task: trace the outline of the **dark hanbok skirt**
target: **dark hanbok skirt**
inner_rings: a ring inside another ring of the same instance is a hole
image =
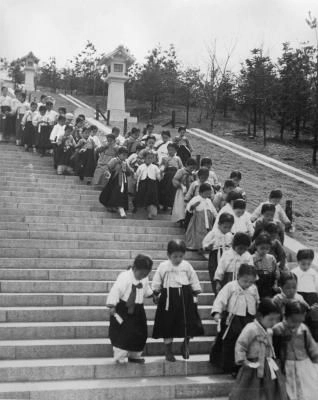
[[[38,148],[43,149],[50,149],[52,146],[50,140],[50,135],[53,128],[52,126],[43,126],[40,128],[40,132],[38,132],[38,139],[37,144]]]
[[[152,205],[158,207],[159,202],[158,197],[158,181],[148,178],[144,180],[140,180],[138,190],[136,194],[135,203],[136,207],[146,207]]]
[[[213,293],[216,293],[216,287],[214,279],[215,273],[217,269],[218,263],[218,253],[220,252],[220,257],[221,257],[223,253],[223,249],[222,248],[220,249],[221,250],[217,249],[210,251],[209,255],[208,266],[208,270],[211,283],[212,287]]]
[[[276,293],[273,289],[273,288],[276,278],[275,272],[265,273],[263,271],[257,270],[258,278],[257,282],[256,280],[256,285],[258,289],[260,298],[262,299],[263,298],[268,297],[272,298]]]
[[[24,130],[22,133],[22,143],[23,145],[27,145],[28,147],[32,147],[35,143],[35,128],[31,121],[27,121],[29,122],[26,122]]]
[[[254,320],[254,316],[248,314],[244,317],[245,316],[238,316],[234,315],[230,324],[230,326],[224,339],[223,338],[224,334],[228,327],[226,324],[228,314],[224,313],[222,317],[221,323],[221,327],[220,331],[217,336],[214,344],[211,349],[210,356],[210,360],[211,364],[217,367],[222,369],[226,373],[230,373],[237,372],[239,367],[235,364],[235,345],[238,338],[242,330],[246,325]]]
[[[173,167],[169,167],[165,170],[163,179],[160,181],[159,186],[159,202],[162,206],[167,207],[173,207],[176,191],[177,189],[173,186],[172,181],[177,171],[177,168]]]
[[[79,165],[78,174],[81,178],[88,177],[93,177],[95,172],[96,164],[94,150],[92,149],[88,149],[84,152],[79,153]]]
[[[124,189],[125,190],[121,191],[121,187],[119,184],[119,180],[118,176],[113,173],[110,178],[109,181],[102,191],[99,198],[100,203],[106,207],[115,208],[121,207],[128,211],[128,185],[126,182],[124,185]]]
[[[191,157],[191,153],[188,148],[184,145],[180,145],[178,148],[177,152],[177,156],[179,156],[184,166],[185,165],[186,165],[187,160]]]
[[[313,337],[316,342],[318,342],[318,312],[314,310],[310,310],[307,314],[306,319],[306,323],[310,330]],[[316,303],[318,303],[318,294],[315,292],[299,292],[299,294],[303,296],[304,300],[308,303],[309,307]]]
[[[147,322],[146,315],[143,304],[136,304],[135,309],[133,314],[128,314],[128,310],[125,301],[120,301],[116,307],[116,312],[123,320],[122,324],[119,323],[113,315],[110,318],[109,337],[113,346],[127,351],[140,352],[144,349],[147,339],[148,334],[147,329]]]
[[[178,288],[163,289],[160,296],[155,318],[153,334],[153,338],[182,338],[186,337],[202,336],[204,332],[197,305],[194,301],[194,298],[191,285]],[[167,291],[169,289],[169,306],[168,311],[166,311]]]
[[[53,145],[54,147],[54,161],[55,165],[59,166],[60,165],[69,166],[69,168],[72,164],[72,157],[74,150],[73,148],[69,148],[67,149],[62,145]]]
[[[264,369],[264,377],[260,379],[257,375],[257,369],[246,366],[242,366],[239,372],[233,389],[229,396],[229,400],[288,400],[285,383],[285,380],[280,370],[276,371],[276,379],[272,379],[267,360],[266,359]]]

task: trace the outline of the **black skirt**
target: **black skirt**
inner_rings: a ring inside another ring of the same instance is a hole
[[[264,271],[257,270],[258,278],[257,282],[256,280],[256,285],[258,289],[260,298],[271,297],[273,297],[276,293],[273,289],[274,284],[276,279],[276,277],[275,273],[264,273]]]
[[[219,249],[217,249],[210,251],[209,255],[208,266],[208,270],[212,287],[213,293],[216,293],[216,290],[214,278],[215,274],[218,264],[218,253],[220,252],[219,256],[221,257],[223,253],[223,249],[221,247],[220,251]]]
[[[54,162],[58,167],[58,165],[71,166],[72,164],[72,156],[74,151],[73,148],[65,149],[66,148],[62,145],[57,145],[59,146],[54,147]]]
[[[124,185],[124,189],[122,193],[121,189],[121,185],[120,187],[119,182],[118,176],[113,173],[109,181],[102,191],[99,198],[100,203],[106,207],[113,208],[121,207],[128,211],[128,186],[126,182]]]
[[[92,149],[88,149],[84,152],[79,153],[79,164],[78,175],[83,178],[84,177],[93,177],[95,172],[96,164],[94,150]]]
[[[35,128],[31,121],[27,121],[24,130],[22,134],[22,142],[23,144],[29,146],[27,147],[32,147],[35,143]]]
[[[133,314],[128,314],[128,310],[125,301],[121,301],[116,307],[116,312],[123,319],[123,323],[120,324],[113,315],[110,319],[109,336],[112,346],[128,351],[140,352],[144,349],[147,339],[148,334],[147,329],[147,322],[146,315],[143,304],[136,304],[135,309]]]
[[[204,332],[197,305],[194,301],[194,299],[191,286],[184,286],[180,288],[169,288],[169,306],[168,311],[166,311],[167,289],[163,289],[160,296],[158,306],[156,312],[153,334],[153,338],[180,338],[198,336],[204,335]]]
[[[306,323],[310,330],[313,337],[316,342],[318,342],[318,313],[313,310],[309,310],[307,314],[306,319]],[[299,292],[299,293],[304,299],[308,304],[310,306],[311,306],[316,303],[318,303],[318,294],[314,292]]]
[[[177,168],[173,167],[168,167],[165,171],[163,179],[160,181],[159,186],[159,202],[162,206],[169,207],[173,207],[176,192],[176,188],[173,186],[172,181],[174,176],[177,171]]]
[[[159,207],[158,206],[158,181],[148,178],[144,180],[140,180],[138,190],[136,194],[135,203],[136,207],[146,207],[151,205]]]
[[[52,126],[43,126],[40,128],[40,132],[38,134],[38,141],[37,146],[41,149],[49,149],[51,148],[50,135],[53,128]]]
[[[186,165],[187,160],[191,157],[191,154],[189,150],[186,146],[182,145],[181,144],[178,148],[177,152],[177,156],[179,156],[184,166],[185,165]]]
[[[234,354],[236,342],[242,330],[246,325],[254,320],[254,316],[248,314],[245,317],[241,316],[234,316],[231,322],[230,326],[224,340],[223,337],[228,327],[226,324],[228,314],[224,313],[222,317],[221,324],[221,328],[218,334],[215,342],[211,349],[210,356],[210,360],[211,364],[223,370],[223,372],[228,373],[237,372],[238,367],[235,363],[235,354]]]

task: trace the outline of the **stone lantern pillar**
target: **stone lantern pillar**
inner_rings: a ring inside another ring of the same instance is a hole
[[[31,52],[21,59],[21,60],[25,61],[25,66],[24,70],[25,74],[25,90],[28,91],[32,91],[32,93],[35,89],[35,82],[36,66],[40,60]]]

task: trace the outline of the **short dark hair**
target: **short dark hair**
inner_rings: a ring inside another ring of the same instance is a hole
[[[289,271],[282,271],[280,274],[280,276],[278,282],[279,287],[281,287],[282,288],[288,281],[293,280],[297,282],[297,277],[293,272]]]
[[[229,179],[227,180],[225,180],[224,183],[223,188],[226,188],[233,187],[234,189],[235,185],[234,183],[233,180]]]
[[[235,179],[235,178],[240,180],[242,179],[242,175],[240,171],[236,170],[234,171],[232,171],[230,175],[230,179]]]
[[[243,199],[243,198],[242,194],[234,190],[232,191],[231,191],[227,194],[226,198],[226,202],[229,203],[232,201],[238,200],[239,199]]]
[[[58,112],[64,112],[66,115],[66,108],[64,107],[59,107],[58,110]]]
[[[43,105],[39,107],[39,111],[42,112],[47,110],[46,106]]]
[[[149,123],[146,125],[146,129],[151,128],[151,127],[154,128],[154,124],[153,123]]]
[[[131,134],[138,133],[136,132],[140,133],[140,129],[136,127],[133,127],[131,130]]]
[[[305,314],[307,310],[306,309],[305,305],[298,301],[292,300],[289,301],[288,300],[285,306],[285,317],[287,318],[293,315],[301,315]]]
[[[186,162],[186,166],[192,166],[196,167],[197,165],[197,163],[195,159],[191,158],[189,158]]]
[[[183,130],[186,131],[186,127],[182,126],[181,126],[178,128],[178,132],[183,131]]]
[[[200,162],[201,167],[208,166],[212,166],[212,159],[208,157],[203,157],[201,160],[201,164]]]
[[[277,233],[279,232],[279,228],[277,224],[278,223],[273,222],[269,222],[264,226],[263,230],[268,233],[270,234]]]
[[[246,201],[242,199],[236,199],[235,201],[234,199],[233,205],[233,209],[242,209],[246,210]]]
[[[270,234],[265,233],[261,233],[256,237],[255,241],[255,245],[258,246],[263,244],[267,244],[267,245],[271,246],[271,239],[269,235]]]
[[[226,223],[231,223],[233,226],[234,222],[234,216],[232,214],[228,213],[222,213],[219,218],[218,224],[220,225]]]
[[[167,251],[168,255],[170,255],[174,253],[175,252],[182,252],[184,255],[186,252],[186,245],[184,241],[179,239],[175,239],[168,242]]]
[[[178,147],[176,143],[169,143],[167,146],[167,148],[174,148],[177,152],[178,148]]]
[[[74,129],[72,125],[66,125],[64,129],[65,133],[67,131],[73,131]]]
[[[122,154],[128,154],[128,149],[125,147],[124,146],[120,146],[117,151],[118,156],[119,155]]]
[[[204,167],[202,167],[198,170],[197,175],[198,177],[202,177],[206,176],[208,179],[209,173],[209,172],[208,168]]]
[[[117,138],[112,134],[107,134],[106,137],[107,139],[110,138],[114,140]]]
[[[234,248],[240,245],[245,245],[243,246],[249,247],[251,243],[251,241],[250,236],[245,233],[239,232],[234,235],[232,246]]]
[[[264,203],[261,208],[261,214],[265,214],[263,213],[270,211],[275,213],[276,209],[275,205],[270,203]]]
[[[212,189],[211,185],[207,183],[204,183],[200,185],[199,189],[199,193],[203,193],[207,191],[211,191]]]
[[[302,249],[297,252],[297,261],[306,260],[313,260],[315,256],[314,251],[311,249]]]
[[[116,133],[114,132],[119,133],[120,133],[120,129],[117,127],[113,127],[112,129],[112,133]]]
[[[255,266],[244,263],[242,264],[241,264],[238,270],[238,278],[247,275],[251,275],[255,277],[257,276],[257,271],[255,267]]]
[[[89,128],[90,131],[97,130],[98,130],[98,127],[95,125],[91,125]]]
[[[31,102],[30,106],[32,107],[33,106],[37,106],[37,103],[33,101],[34,102]]]
[[[78,118],[81,118],[84,122],[86,118],[84,114],[80,114],[79,113]]]
[[[138,254],[135,258],[134,260],[133,267],[134,268],[138,270],[146,270],[150,272],[152,270],[153,262],[153,261],[149,256],[141,254]]]
[[[151,135],[146,138],[146,142],[148,142],[150,139],[156,141],[156,137]]]
[[[258,308],[257,313],[263,317],[264,317],[271,314],[280,314],[280,310],[278,306],[273,302],[271,298],[267,297],[263,298],[262,298],[259,304]]]
[[[281,190],[272,190],[270,193],[269,198],[275,198],[279,199],[277,198],[281,199],[283,196],[283,194]]]
[[[145,149],[145,147],[142,143],[138,143],[136,146],[136,151],[139,151]]]
[[[61,115],[60,115],[57,120],[59,122],[65,122],[66,120],[65,116]]]
[[[171,137],[171,134],[169,130],[165,130],[161,132],[161,135],[165,135],[166,136]]]

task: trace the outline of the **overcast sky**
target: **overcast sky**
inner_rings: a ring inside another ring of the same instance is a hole
[[[44,62],[51,56],[56,56],[58,65],[62,66],[83,48],[87,40],[93,41],[99,52],[110,52],[121,43],[127,45],[138,61],[142,61],[148,50],[160,42],[164,47],[174,42],[180,58],[185,65],[205,67],[207,59],[207,47],[216,40],[219,57],[223,58],[228,51],[236,43],[231,65],[235,70],[248,55],[249,50],[262,45],[265,52],[275,58],[279,54],[282,42],[288,41],[295,45],[307,40],[313,42],[314,34],[304,22],[309,10],[318,17],[318,0],[111,0],[0,0],[0,57],[5,57],[9,60],[23,56],[31,50]]]

